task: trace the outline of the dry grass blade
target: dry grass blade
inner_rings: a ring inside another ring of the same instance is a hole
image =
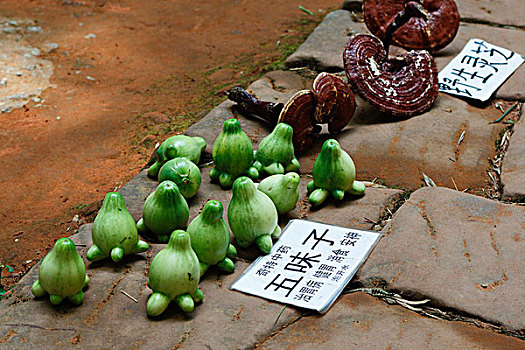
[[[457,147],[459,147],[465,136],[466,132],[467,131],[463,131],[461,134],[457,143]]]
[[[451,179],[456,190],[456,191],[460,191],[459,190],[455,182],[453,177],[451,177]]]
[[[138,300],[133,297],[129,294],[123,290],[121,290],[122,295],[123,294],[132,300],[136,303],[138,303]]]
[[[436,187],[436,185],[433,180],[424,173],[422,173],[424,180],[425,184],[429,187]]]

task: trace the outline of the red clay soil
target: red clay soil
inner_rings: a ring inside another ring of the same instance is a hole
[[[42,95],[45,102],[42,108],[31,102],[23,109],[0,115],[0,261],[14,267],[16,276],[45,254],[58,238],[72,234],[79,224],[92,218],[105,194],[123,185],[145,166],[156,142],[181,131],[197,120],[222,99],[215,91],[240,81],[247,83],[289,52],[287,45],[299,44],[328,11],[341,6],[341,0],[305,0],[297,1],[265,0],[164,1],[124,0],[0,0],[0,17],[16,20],[30,19],[43,28],[41,33],[29,35],[23,39],[35,48],[50,42],[59,43],[59,48],[49,53],[42,52],[42,57],[53,62],[54,72],[49,82],[57,87],[46,89]],[[312,11],[313,17],[298,9],[299,4]],[[72,217],[80,215],[79,222]]]

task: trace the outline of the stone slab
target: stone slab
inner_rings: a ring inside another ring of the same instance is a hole
[[[350,12],[342,10],[337,10],[327,15],[323,21],[309,37],[285,62],[288,67],[308,66],[319,71],[344,71],[342,56],[343,51],[351,35],[357,33],[369,33],[364,23],[351,21]],[[525,56],[525,33],[522,29],[502,28],[479,24],[461,23],[457,36],[446,48],[436,53],[435,57],[438,71],[442,70],[462,49],[469,40],[473,38],[483,39],[491,43],[514,51]],[[525,69],[523,65],[495,92],[494,98],[515,99],[525,101],[525,87],[522,83],[525,79]],[[525,3],[519,6],[524,7]]]
[[[146,287],[146,272],[154,253],[159,251],[164,245],[153,245],[150,252],[139,254],[134,258],[128,257],[120,264],[114,264],[107,261],[89,264],[90,285],[85,292],[85,301],[81,307],[73,307],[66,302],[58,307],[53,307],[47,299],[35,300],[30,293],[31,286],[38,274],[38,269],[34,268],[0,302],[0,348],[49,349],[62,349],[74,346],[89,349],[120,349],[143,348],[166,349],[175,347],[224,349],[249,348],[275,330],[297,319],[300,315],[294,308],[286,308],[276,324],[274,323],[282,309],[282,305],[229,290],[231,284],[249,264],[236,261],[236,272],[231,275],[217,275],[217,271],[213,269],[207,272],[200,284],[205,296],[203,304],[197,305],[192,315],[185,315],[172,304],[163,315],[155,319],[149,319],[144,311],[151,291]],[[84,225],[79,233],[74,238],[83,257],[91,244],[90,225]],[[125,296],[122,290],[136,298],[138,303]]]
[[[335,137],[352,157],[356,165],[357,179],[362,180],[382,179],[388,185],[394,185],[415,189],[422,185],[422,172],[431,177],[439,186],[454,187],[453,178],[459,188],[474,187],[484,187],[488,179],[486,172],[489,165],[487,159],[495,154],[494,145],[504,124],[488,124],[501,114],[497,109],[489,107],[483,108],[474,107],[461,100],[441,93],[432,109],[425,114],[408,119],[402,120],[380,112],[357,97],[357,108],[354,117],[347,128]],[[231,110],[232,102],[226,100],[188,130],[187,135],[204,137],[209,142],[205,152],[211,153],[213,143],[220,132],[224,120],[234,116]],[[282,88],[284,82],[292,80],[293,72],[286,72],[285,79],[276,74],[272,77],[265,76],[252,84],[249,89],[264,100],[273,101],[284,101],[297,90],[310,87],[303,84],[288,84],[286,89]],[[251,139],[255,147],[271,130],[269,125],[260,121],[239,116],[243,129]],[[330,136],[324,133],[309,151],[299,157],[302,174],[311,173],[313,163],[320,151],[322,143]],[[464,130],[467,134],[458,149],[457,142]]]
[[[514,331],[525,331],[524,305],[525,265],[525,207],[505,204],[449,189],[427,187],[414,192],[395,214],[392,220],[382,231],[384,236],[358,273],[358,280],[368,287],[380,281],[386,282],[388,288],[406,293],[431,299],[434,304],[451,308]]]
[[[282,229],[292,219],[301,219],[310,220],[360,229],[371,229],[373,225],[372,221],[377,222],[388,204],[403,191],[393,189],[368,187],[364,196],[360,197],[348,195],[342,202],[336,202],[330,199],[322,206],[318,208],[312,208],[308,201],[306,186],[311,179],[310,177],[302,177],[300,184],[300,197],[295,209],[288,214],[280,216],[279,223]],[[211,168],[201,168],[202,178],[201,186],[196,196],[188,200],[190,211],[189,223],[195,218],[201,211],[206,202],[213,199],[222,202],[224,209],[224,218],[228,224],[227,212],[232,195],[231,190],[223,190],[219,185],[210,182],[209,173]],[[144,202],[148,195],[155,190],[158,183],[147,176],[147,171],[143,170],[118,191],[123,195],[128,209],[137,222],[142,216],[142,210]],[[253,262],[259,255],[259,251],[252,246],[246,249],[238,248],[239,257]],[[235,244],[234,236],[232,235],[231,240]],[[149,237],[143,237],[146,241]]]
[[[369,180],[376,178],[382,179],[389,186],[395,185],[415,189],[424,184],[422,173],[426,174],[439,186],[454,188],[454,181],[461,191],[468,187],[484,187],[489,179],[486,172],[489,167],[487,159],[495,154],[494,146],[504,125],[488,123],[501,114],[496,108],[476,108],[459,99],[441,93],[430,111],[418,116],[402,120],[381,112],[359,99],[356,112],[348,127],[336,137],[341,145],[349,154],[355,163],[358,179]],[[303,172],[310,172],[324,140],[328,138],[326,134],[307,152],[299,158]],[[464,130],[466,135],[458,148],[457,143]]]
[[[501,179],[503,186],[503,198],[508,199],[512,199],[525,202],[525,129],[524,110],[522,110],[521,117],[519,121],[515,124],[508,148],[504,157],[502,167]]]
[[[285,64],[287,68],[298,67],[308,67],[317,71],[325,71],[336,72],[343,70],[343,50],[351,36],[358,33],[368,32],[364,23],[352,21],[351,16],[349,11],[341,10],[337,10],[328,14],[307,39],[293,54],[286,59]]]
[[[437,319],[426,318],[398,306],[391,306],[363,293],[356,293],[340,297],[325,316],[316,315],[302,318],[255,348],[259,350],[266,349],[369,349],[520,349],[525,348],[525,342],[512,337],[502,335],[460,322],[450,322]]]
[[[525,3],[520,0],[500,0],[496,1],[492,0],[458,0],[456,4],[462,20],[478,21],[511,26],[525,27],[525,17],[516,14],[520,13],[521,14],[525,13]]]

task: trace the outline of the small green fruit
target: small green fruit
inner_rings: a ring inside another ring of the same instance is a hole
[[[199,302],[203,299],[203,295],[198,286],[200,279],[200,268],[199,261],[195,253],[191,248],[190,237],[188,233],[182,230],[176,230],[171,235],[167,246],[156,255],[153,259],[149,269],[149,273],[148,286],[154,291],[147,303],[146,310],[149,317],[157,316],[163,313],[171,301],[175,300],[179,307],[185,312],[192,312],[194,308],[194,302]]]
[[[32,293],[37,297],[41,297],[49,293],[51,303],[57,305],[61,303],[63,299],[68,298],[74,305],[80,305],[84,299],[83,288],[87,287],[89,280],[86,274],[86,270],[84,262],[76,250],[75,245],[71,239],[67,238],[60,238],[55,244],[52,250],[46,256],[43,260],[39,270],[39,279],[35,281],[32,287]]]
[[[126,255],[143,252],[149,248],[147,243],[138,239],[138,234],[134,219],[128,211],[123,198],[121,194],[117,192],[109,192],[105,197],[103,204],[95,219],[92,231],[93,246],[88,251],[86,256],[89,261],[96,261],[111,256],[112,260],[116,262],[120,261]]]

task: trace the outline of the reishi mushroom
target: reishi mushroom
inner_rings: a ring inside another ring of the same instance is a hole
[[[387,48],[390,41],[406,49],[423,49],[433,52],[437,51],[449,44],[455,37],[459,27],[460,17],[454,0],[364,0],[363,5],[364,20],[370,32],[381,39]]]
[[[313,92],[309,90],[301,90],[294,94],[287,102],[284,106],[279,116],[278,122],[290,125],[293,129],[293,136],[292,140],[295,150],[299,153],[304,151],[311,146],[321,129],[315,122],[314,118],[315,108],[315,96]]]
[[[346,126],[353,116],[356,108],[355,98],[348,84],[341,79],[334,75],[324,72],[318,75],[314,81],[313,86],[316,102],[315,120],[319,123],[328,123],[328,129],[330,133],[335,133],[339,132]]]
[[[416,51],[411,51],[404,55],[390,58],[384,48],[383,44],[377,37],[367,34],[358,34],[350,39],[343,53],[343,57],[345,72],[354,91],[367,101],[382,111],[400,116],[411,116],[422,113],[430,108],[437,97],[438,91],[438,72],[432,56],[426,50]]]
[[[237,87],[228,91],[228,98],[237,103],[236,108],[242,114],[256,116],[266,121],[273,127],[278,123],[285,123],[293,127],[293,142],[294,148],[297,153],[303,152],[310,147],[323,128],[318,124],[327,124],[329,133],[336,133],[341,131],[352,118],[356,108],[355,99],[350,87],[346,82],[334,75],[322,72],[316,78],[313,85],[313,90],[301,90],[295,93],[284,105],[261,101],[256,98],[241,88]]]

